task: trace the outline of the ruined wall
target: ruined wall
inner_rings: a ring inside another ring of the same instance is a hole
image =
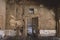
[[[6,9],[6,2],[4,0],[0,0],[0,29],[5,29],[5,21]]]
[[[56,26],[55,18],[55,14],[53,9],[50,10],[47,8],[46,7],[34,4],[29,4],[31,5],[27,5],[25,6],[25,10],[24,14],[25,12],[25,17],[30,18],[38,17],[38,29],[41,30],[55,30]],[[29,12],[30,10],[28,9],[33,8],[34,8],[34,14],[30,14]]]
[[[53,9],[50,10],[44,7],[40,7],[40,5],[35,3],[30,3],[32,4],[28,3],[30,4],[26,3],[24,9],[24,16],[23,16],[25,21],[26,18],[31,18],[38,17],[38,28],[41,30],[51,30],[55,29],[55,25],[56,27],[55,22],[55,15]],[[22,20],[23,7],[23,5],[21,4],[15,4],[15,3],[11,5],[9,4],[7,4],[7,28],[11,28],[10,29],[12,28],[13,29],[17,26],[14,26],[14,28],[10,26],[9,20],[11,19],[10,15],[12,15],[12,18],[16,20],[17,17],[17,20]],[[34,10],[34,14],[30,14],[29,12],[30,10],[28,9],[33,8]],[[26,21],[27,21],[27,20],[26,19]],[[26,23],[26,25],[27,25],[27,24]]]
[[[6,11],[6,29],[11,29],[15,28],[15,23],[16,15],[16,7],[14,3],[15,2],[7,1],[6,8],[7,8]],[[11,26],[10,25],[10,24],[14,25],[13,27]],[[12,22],[12,23],[11,24],[11,22]]]
[[[41,25],[40,29],[45,30],[54,30],[56,25],[55,18],[55,14],[53,9],[50,10],[44,7],[43,7],[41,8],[40,9],[40,25]]]
[[[6,9],[7,7],[6,15],[7,13],[6,20],[6,29],[15,29],[19,26],[17,25],[21,26],[19,25],[22,24],[22,6],[15,3],[15,1],[11,0],[12,1],[7,1],[7,5]]]
[[[50,10],[42,5],[42,6],[35,4],[30,4],[28,5],[29,4],[25,5],[25,9],[24,16],[27,23],[27,19],[32,18],[38,17],[38,27],[37,25],[38,29],[39,30],[51,30],[49,32],[47,31],[45,32],[48,33],[50,32],[51,33],[53,33],[52,36],[53,36],[57,35],[55,34],[56,32],[56,28],[55,30],[56,26],[55,15],[55,14],[53,9],[50,9]],[[34,8],[34,14],[30,14],[29,12],[30,10],[29,11],[30,8]],[[27,27],[26,27],[28,23],[25,24],[26,30],[25,30],[27,33]],[[51,32],[52,31],[54,32]],[[40,33],[41,33],[41,32],[40,31]],[[27,35],[27,34],[26,33],[26,35]],[[46,35],[47,35],[48,34],[46,34]],[[51,35],[50,35],[50,36],[51,36]]]

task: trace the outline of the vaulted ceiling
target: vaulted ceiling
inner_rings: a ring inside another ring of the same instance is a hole
[[[34,1],[38,2],[47,6],[53,6],[51,7],[55,6],[59,6],[60,4],[60,0],[31,0]]]
[[[60,1],[58,0],[27,0],[28,1],[33,1],[38,3],[43,4],[46,6],[53,7],[60,6]],[[18,3],[19,2],[23,0],[20,0],[13,0],[16,1]],[[10,1],[12,0],[7,0]],[[22,1],[26,1],[24,0]]]
[[[29,1],[33,1],[41,3],[48,6],[56,6],[60,5],[60,0],[26,0]],[[19,2],[20,1],[22,0],[15,0]]]

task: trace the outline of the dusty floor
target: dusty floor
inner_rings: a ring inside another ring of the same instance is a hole
[[[27,37],[27,39],[25,40],[60,40],[59,38],[55,37],[38,37],[40,38],[34,37]],[[24,38],[18,37],[19,38],[15,37],[8,37],[1,40],[24,40]]]

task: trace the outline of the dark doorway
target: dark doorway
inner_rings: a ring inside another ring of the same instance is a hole
[[[28,28],[27,35],[29,38],[29,39],[33,39],[38,36],[38,17],[34,17],[36,18],[28,19],[27,24],[28,27],[27,30]]]
[[[38,35],[38,17],[34,17],[36,18],[32,18],[32,30],[33,28],[32,32],[33,30],[33,35],[36,36]]]

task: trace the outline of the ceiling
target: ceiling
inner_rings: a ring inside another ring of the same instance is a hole
[[[56,6],[60,5],[60,0],[28,0],[30,1],[34,1],[45,5],[50,6]],[[19,2],[21,0],[15,0]]]
[[[38,2],[47,6],[53,6],[51,7],[55,6],[59,6],[60,4],[60,0],[31,0],[34,1]]]
[[[34,1],[38,3],[42,4],[49,7],[56,7],[60,6],[60,0],[27,0],[30,1]],[[18,2],[22,0],[14,0],[18,3]],[[11,1],[12,0],[10,0],[10,1]],[[26,0],[24,0],[24,1],[25,1]]]

